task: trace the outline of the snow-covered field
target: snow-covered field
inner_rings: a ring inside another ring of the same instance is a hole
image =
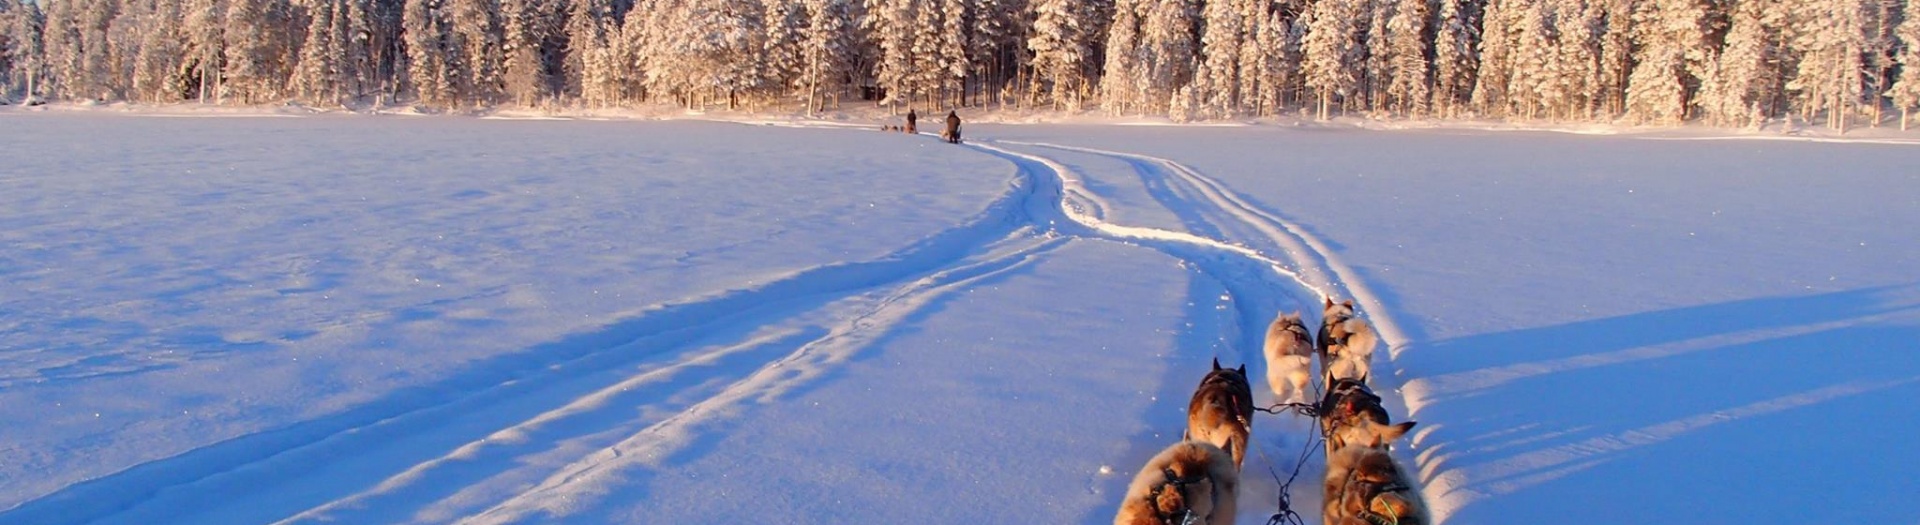
[[[1900,144],[1756,140],[1677,132],[1601,136],[1459,129],[1384,131],[1303,127],[970,126],[968,146],[860,129],[784,125],[406,117],[200,118],[0,112],[0,507],[0,523],[529,522],[604,523],[1106,523],[1137,466],[1182,433],[1186,399],[1214,356],[1262,376],[1256,337],[1274,311],[1315,306],[1322,294],[1357,297],[1393,347],[1377,356],[1376,386],[1421,426],[1399,456],[1419,472],[1427,502],[1447,523],[1618,522],[1798,523],[1899,522],[1920,483],[1909,435],[1920,429],[1920,330],[1920,147]],[[1240,523],[1265,523],[1278,487],[1309,435],[1304,421],[1261,415],[1241,494]],[[1296,508],[1317,509],[1316,457],[1293,488]]]

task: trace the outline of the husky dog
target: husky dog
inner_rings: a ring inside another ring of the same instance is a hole
[[[1327,449],[1330,453],[1355,444],[1383,449],[1386,444],[1403,436],[1418,423],[1410,421],[1389,425],[1388,414],[1381,405],[1381,398],[1372,392],[1362,383],[1353,379],[1338,379],[1332,386],[1317,407],[1323,429],[1326,433]]]
[[[1132,480],[1114,521],[1115,525],[1232,525],[1236,514],[1238,471],[1227,453],[1212,444],[1198,441],[1183,441],[1165,449],[1150,460]]]
[[[1243,463],[1249,436],[1253,408],[1249,383],[1246,377],[1244,364],[1237,368],[1222,368],[1215,357],[1210,372],[1205,376],[1193,395],[1189,405],[1188,428],[1183,438],[1211,443],[1231,454],[1234,466],[1238,468]]]
[[[1264,352],[1267,363],[1267,378],[1276,403],[1303,403],[1308,401],[1308,384],[1311,379],[1311,363],[1314,347],[1298,311],[1288,314],[1281,314],[1271,323],[1265,339]]]
[[[1324,499],[1323,515],[1325,525],[1352,525],[1386,523],[1409,525],[1421,525],[1427,523],[1426,511],[1412,492],[1404,477],[1383,449],[1358,445],[1350,445],[1329,454],[1323,495]]]
[[[1355,378],[1364,382],[1370,378],[1370,365],[1372,354],[1378,342],[1378,337],[1371,326],[1354,314],[1352,300],[1335,303],[1329,298],[1325,301],[1325,313],[1317,341],[1323,370],[1323,375],[1329,384],[1336,379]]]

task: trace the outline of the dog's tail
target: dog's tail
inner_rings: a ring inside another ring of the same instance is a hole
[[[1378,343],[1378,336],[1374,329],[1364,320],[1356,318],[1347,321],[1344,328],[1348,333],[1347,343],[1343,349],[1344,353],[1364,357],[1372,355]]]

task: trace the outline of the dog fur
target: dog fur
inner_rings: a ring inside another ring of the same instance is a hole
[[[1311,365],[1314,347],[1298,311],[1288,314],[1280,314],[1270,325],[1266,337],[1263,352],[1267,361],[1267,379],[1275,401],[1281,403],[1308,403],[1308,387],[1312,378]]]
[[[1406,478],[1394,464],[1384,449],[1361,445],[1348,445],[1329,454],[1324,488],[1323,523],[1330,525],[1354,525],[1384,522],[1405,525],[1421,525],[1428,522],[1426,510],[1408,484]]]
[[[1327,447],[1329,453],[1353,444],[1381,448],[1409,432],[1418,423],[1410,421],[1389,425],[1388,414],[1381,405],[1381,398],[1356,379],[1341,379],[1335,381],[1317,407],[1322,427],[1326,433]]]
[[[1216,357],[1212,364],[1212,369],[1203,379],[1190,400],[1187,429],[1184,438],[1210,443],[1230,453],[1236,468],[1243,464],[1249,437],[1253,408],[1249,383],[1246,377],[1244,364],[1236,368],[1221,368]]]
[[[1214,445],[1199,441],[1184,441],[1170,446],[1148,461],[1131,482],[1114,521],[1115,525],[1230,525],[1234,522],[1237,502],[1238,470],[1227,453]]]
[[[1329,384],[1336,379],[1358,379],[1364,382],[1370,378],[1372,355],[1378,344],[1378,335],[1368,323],[1355,315],[1352,300],[1335,303],[1329,298],[1325,304],[1326,308],[1322,326],[1317,338],[1324,378]]]

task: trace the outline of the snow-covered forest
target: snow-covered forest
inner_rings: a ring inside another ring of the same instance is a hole
[[[1342,114],[1381,118],[1486,118],[1753,126],[1789,116],[1834,128],[1906,121],[1920,94],[1920,47],[1915,3],[1897,0],[0,0],[0,98],[108,102],[246,104],[293,102],[325,107],[405,104],[455,110],[513,107],[614,107],[648,104],[820,110],[850,104],[880,104],[897,108],[1018,107],[1197,120],[1302,114],[1323,119]]]

